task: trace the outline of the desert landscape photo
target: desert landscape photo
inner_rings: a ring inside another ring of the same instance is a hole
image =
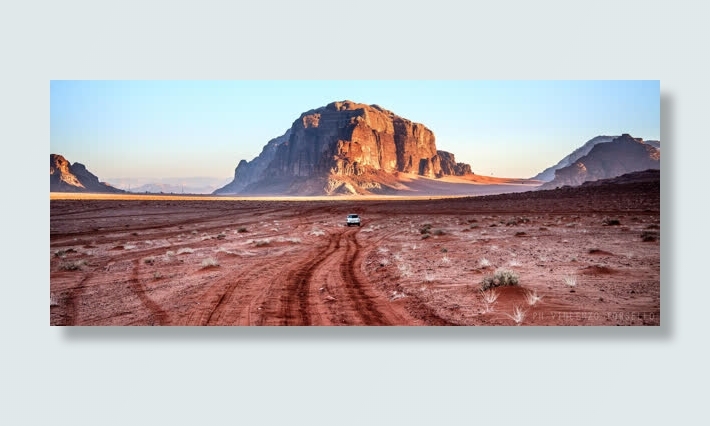
[[[251,82],[52,81],[50,85],[50,325],[290,326],[329,325],[380,326],[655,326],[661,325],[660,82],[654,81]]]

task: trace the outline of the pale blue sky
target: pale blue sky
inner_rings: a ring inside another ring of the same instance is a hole
[[[302,112],[346,99],[362,103],[377,104],[415,122],[423,123],[435,133],[438,149],[455,153],[457,161],[469,163],[475,173],[505,177],[531,177],[556,162],[594,136],[627,133],[646,139],[660,139],[660,81],[371,81],[50,81],[50,152],[65,156],[70,162],[80,162],[101,179],[137,177],[163,178],[203,176],[221,178],[232,176],[238,161],[254,159],[269,140],[284,133]]]

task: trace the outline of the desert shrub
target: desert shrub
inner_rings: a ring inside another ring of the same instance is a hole
[[[421,239],[424,240],[430,237],[430,235],[429,234],[425,234],[423,235],[422,235]]]
[[[485,258],[481,258],[479,262],[479,267],[482,268],[486,268],[491,266],[491,262],[487,259]]]
[[[73,271],[81,269],[85,264],[85,260],[77,260],[79,261],[69,262],[64,263],[61,265],[61,269],[69,271]]]
[[[219,240],[225,239],[226,237],[227,236],[223,233],[219,233],[221,234],[218,234],[216,238]]]
[[[429,234],[431,229],[432,225],[427,223],[428,224],[424,224],[419,230],[421,235],[428,234]]]
[[[75,249],[71,248],[67,249],[61,249],[56,251],[55,254],[56,257],[63,257],[68,254],[74,253],[78,253],[77,252]]]
[[[569,287],[575,287],[577,284],[577,277],[573,275],[567,275],[563,277],[563,282]]]
[[[148,257],[144,258],[144,263],[147,264],[151,265],[155,262],[155,258],[151,256],[152,257]]]
[[[532,306],[534,305],[541,300],[542,300],[542,297],[538,295],[536,291],[534,290],[530,290],[525,292],[525,299],[528,304],[528,305]]]
[[[195,251],[191,248],[187,247],[183,247],[183,248],[178,249],[177,254],[178,255],[182,254],[187,253],[189,254],[194,252]]]
[[[494,223],[490,225],[488,226],[490,227],[495,227],[499,226],[495,223]]]
[[[519,237],[527,235],[526,232],[520,231],[518,232],[516,232],[515,235],[517,237]]]
[[[647,242],[652,242],[657,240],[658,238],[658,233],[656,232],[644,231],[641,235],[642,241]]]
[[[484,310],[486,313],[494,311],[492,310],[500,294],[499,290],[494,289],[490,289],[485,291],[480,289],[480,291],[484,306]]]
[[[519,278],[518,274],[511,270],[503,268],[499,268],[492,276],[487,276],[483,278],[482,283],[482,290],[485,290],[496,287],[511,286],[515,286],[519,285]]]
[[[433,235],[439,236],[444,235],[446,234],[444,230],[440,229],[438,229],[433,232]]]
[[[441,251],[443,253],[447,253],[448,251],[448,249],[446,248],[442,248]]]
[[[520,325],[524,320],[526,315],[526,311],[524,311],[521,307],[517,306],[515,306],[514,310],[512,315],[506,314],[506,315],[514,321],[516,325]]]
[[[205,258],[201,263],[202,268],[215,267],[219,266],[219,263],[215,258],[211,257],[207,257],[209,258]]]
[[[237,230],[238,233],[244,233],[248,232],[247,228],[245,227],[239,227]]]
[[[261,247],[266,246],[270,244],[270,240],[268,239],[264,239],[262,240],[257,240],[254,242],[256,247]]]
[[[619,220],[610,218],[609,219],[608,217],[603,219],[602,224],[604,226],[618,226],[621,224]]]

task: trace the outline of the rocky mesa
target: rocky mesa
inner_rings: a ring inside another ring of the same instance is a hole
[[[651,169],[660,170],[660,149],[649,143],[644,142],[642,138],[635,138],[628,134],[623,134],[609,142],[595,144],[588,153],[569,165],[556,170],[554,179],[542,185],[539,189],[552,189],[563,186],[577,186],[589,181],[612,178],[629,173]]]
[[[237,165],[233,182],[213,192],[217,194],[287,194],[291,195],[378,194],[391,194],[403,189],[397,178],[398,173],[413,174],[430,178],[437,178],[445,176],[467,176],[473,174],[469,165],[456,162],[453,154],[437,150],[434,133],[422,124],[413,122],[397,115],[377,105],[368,105],[347,101],[330,103],[326,106],[303,113],[283,135],[268,142],[259,156],[251,161],[243,160]]]
[[[50,192],[76,192],[99,193],[123,193],[124,191],[113,187],[106,183],[99,181],[98,177],[88,171],[86,167],[80,163],[76,163],[72,164],[61,155],[55,154],[50,154]]]

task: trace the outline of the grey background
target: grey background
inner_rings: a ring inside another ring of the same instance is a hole
[[[392,2],[268,1],[236,3],[222,1],[14,2],[1,6],[0,23],[2,62],[0,139],[3,148],[2,281],[0,288],[0,424],[114,425],[137,424],[524,424],[701,424],[707,421],[704,385],[708,378],[706,332],[708,283],[703,245],[707,232],[704,173],[707,156],[706,121],[708,106],[707,2],[613,1],[575,2],[538,0],[471,3],[443,1],[423,3]],[[55,79],[660,79],[661,87],[663,162],[662,203],[662,327],[653,328],[300,328],[244,329],[62,328],[49,326],[48,202],[45,161],[49,152],[49,81]]]

